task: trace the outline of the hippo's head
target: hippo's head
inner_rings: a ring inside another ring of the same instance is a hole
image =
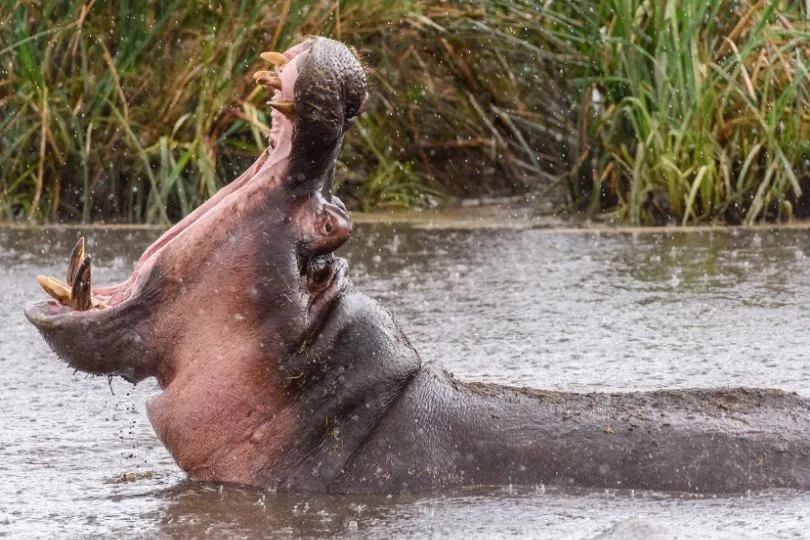
[[[149,414],[156,431],[181,465],[195,477],[266,485],[269,480],[260,479],[292,444],[302,444],[301,426],[310,425],[320,438],[340,413],[326,406],[315,380],[339,376],[347,366],[328,367],[327,356],[339,363],[338,355],[325,354],[324,327],[334,328],[329,341],[343,335],[334,322],[336,312],[345,313],[352,301],[340,301],[350,288],[346,262],[332,255],[348,238],[352,227],[344,205],[330,194],[335,162],[344,135],[365,106],[368,88],[363,68],[352,50],[330,39],[311,38],[284,53],[266,53],[261,56],[276,66],[276,70],[256,72],[256,81],[274,91],[270,147],[244,174],[163,235],[142,254],[129,280],[114,286],[95,288],[90,285],[90,256],[85,256],[83,240],[74,248],[66,282],[40,276],[40,282],[53,298],[27,305],[26,315],[60,357],[77,369],[94,374],[121,375],[133,383],[154,375],[164,392],[150,401]],[[356,388],[344,384],[343,389],[360,395],[372,387],[361,377]],[[363,394],[356,403],[368,410],[373,399]],[[341,396],[341,407],[355,403]]]
[[[352,225],[342,203],[330,194],[335,163],[344,134],[365,106],[367,87],[364,70],[353,52],[338,42],[314,37],[284,53],[265,53],[262,57],[277,65],[275,71],[257,72],[256,80],[274,91],[271,146],[244,175],[162,236],[144,252],[129,280],[116,286],[90,289],[90,260],[80,244],[74,251],[66,285],[50,277],[39,280],[54,298],[27,305],[26,313],[58,355],[76,368],[93,373],[121,375],[134,382],[153,375],[165,386],[184,365],[220,349],[223,355],[242,345],[236,337],[267,350],[268,358],[280,358],[305,344],[347,282],[345,263],[331,254],[348,239]]]
[[[386,310],[350,287],[346,262],[332,255],[350,236],[351,224],[343,204],[330,194],[335,163],[343,136],[366,105],[367,91],[365,72],[353,52],[338,42],[314,37],[284,53],[262,54],[277,70],[256,72],[255,80],[274,92],[270,148],[240,177],[159,238],[142,254],[129,280],[111,287],[91,288],[90,261],[80,240],[71,256],[66,283],[40,276],[40,282],[53,298],[28,305],[26,313],[57,354],[78,370],[97,374],[120,375],[133,382],[155,376],[163,391],[149,401],[148,414],[159,437],[192,478],[291,489],[326,490],[418,369],[421,363]]]
[[[224,336],[262,336],[254,341],[272,356],[283,356],[286,351],[300,347],[314,331],[347,281],[345,263],[331,254],[348,239],[352,226],[343,204],[331,195],[332,176],[342,137],[366,104],[367,88],[364,70],[353,52],[338,42],[314,37],[284,53],[266,53],[262,56],[277,65],[276,71],[257,72],[256,80],[274,91],[271,146],[247,172],[192,214],[169,230],[143,253],[128,281],[116,286],[91,289],[89,260],[80,244],[74,251],[66,285],[52,278],[39,278],[54,298],[27,305],[26,313],[58,355],[75,367],[92,373],[119,374],[134,382],[154,374],[164,386],[181,367],[178,363],[192,362],[190,342],[197,351],[230,350],[239,345]]]

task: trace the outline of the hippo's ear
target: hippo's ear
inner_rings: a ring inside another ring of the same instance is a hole
[[[292,206],[290,217],[291,224],[297,236],[298,250],[300,254],[307,258],[333,252],[349,239],[352,228],[352,224],[344,205],[338,198],[333,196],[330,202],[318,192],[310,195],[299,197]]]

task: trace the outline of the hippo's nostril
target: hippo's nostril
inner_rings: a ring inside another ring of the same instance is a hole
[[[327,220],[324,226],[325,233],[330,236],[334,230],[335,229],[334,224],[331,220]]]

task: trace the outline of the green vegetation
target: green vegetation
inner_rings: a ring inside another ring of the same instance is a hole
[[[252,83],[251,73],[262,66],[258,52],[285,49],[303,35],[322,34],[353,44],[371,67],[372,105],[345,142],[338,177],[341,195],[355,208],[424,205],[448,195],[508,194],[525,191],[557,199],[560,207],[610,214],[631,223],[782,220],[810,214],[810,148],[807,144],[810,39],[803,2],[676,0],[467,1],[285,0],[226,2],[125,0],[23,1],[0,0],[0,219],[167,222],[185,214],[244,169],[265,146],[267,96]]]
[[[591,206],[617,206],[620,217],[632,223],[667,222],[696,222],[721,219],[732,223],[790,219],[794,214],[809,216],[808,201],[801,195],[810,188],[808,180],[810,92],[808,72],[810,40],[803,2],[666,0],[659,2],[632,0],[610,0],[601,4],[592,24],[605,36],[600,49],[589,54],[595,66],[591,87],[604,96],[599,105],[587,99],[579,118],[582,126],[587,126],[590,170],[579,196],[591,199]]]
[[[370,109],[347,139],[338,176],[342,194],[357,207],[423,204],[429,196],[445,193],[508,191],[549,176],[539,150],[557,126],[545,124],[545,104],[561,109],[547,96],[564,94],[539,74],[534,43],[543,41],[546,31],[532,4],[466,3],[462,5],[369,0],[329,1],[156,2],[145,0],[19,3],[7,0],[0,10],[0,218],[18,218],[164,222],[185,214],[246,167],[265,146],[267,96],[252,83],[251,73],[263,66],[257,54],[268,49],[284,50],[303,35],[318,33],[339,38],[354,45],[374,68],[371,83],[374,96]],[[503,28],[529,26],[530,41]],[[537,94],[537,87],[554,90]]]

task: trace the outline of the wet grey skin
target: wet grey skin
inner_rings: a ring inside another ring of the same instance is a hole
[[[386,308],[354,289],[347,275],[347,262],[332,255],[351,235],[351,223],[342,203],[330,194],[335,162],[343,136],[366,105],[366,74],[354,53],[338,42],[313,37],[274,59],[278,71],[260,77],[274,93],[271,147],[244,174],[147,248],[127,282],[108,287],[91,288],[89,262],[78,245],[65,283],[52,298],[27,305],[26,314],[58,355],[74,368],[94,374],[120,375],[133,383],[155,376],[163,392],[148,402],[148,415],[158,436],[191,479],[235,483],[285,491],[390,493],[419,491],[463,485],[545,484],[723,493],[769,488],[810,489],[810,400],[776,390],[738,389],[575,394],[460,382],[432,363],[423,362]]]

